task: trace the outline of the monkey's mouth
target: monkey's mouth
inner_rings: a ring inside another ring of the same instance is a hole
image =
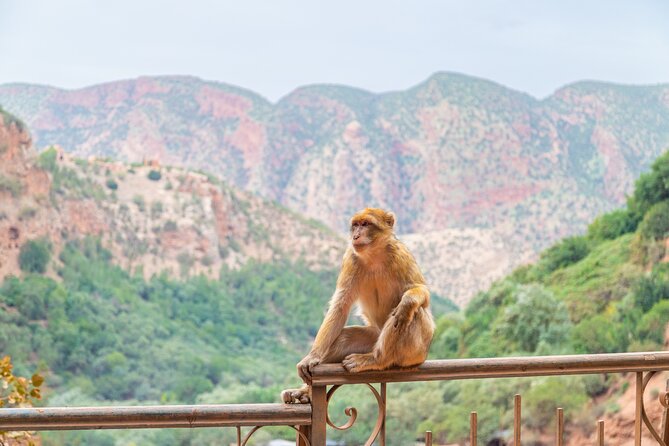
[[[361,239],[356,239],[352,240],[352,244],[354,248],[362,248],[367,246],[370,244],[370,240],[369,240],[365,238],[359,238]]]

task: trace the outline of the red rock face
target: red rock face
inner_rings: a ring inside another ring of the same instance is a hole
[[[399,233],[418,233],[470,227],[490,228],[507,235],[525,249],[536,250],[563,236],[582,231],[597,213],[622,205],[636,178],[669,144],[669,86],[633,87],[587,82],[566,86],[542,101],[487,81],[454,74],[438,74],[406,92],[375,94],[340,86],[313,86],[298,89],[274,105],[250,92],[230,86],[184,77],[142,78],[71,91],[25,86],[0,87],[0,102],[31,124],[38,146],[58,143],[79,157],[108,156],[131,162],[154,157],[162,163],[204,169],[237,186],[277,201],[303,215],[316,218],[337,231],[344,230],[351,214],[363,206],[388,207],[397,213]]]

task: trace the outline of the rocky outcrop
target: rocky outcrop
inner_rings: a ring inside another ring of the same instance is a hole
[[[0,86],[0,103],[12,108],[32,126],[38,146],[59,143],[78,156],[110,156],[127,161],[155,158],[166,164],[202,169],[217,175],[233,185],[278,202],[300,214],[317,219],[337,232],[345,231],[349,215],[368,204],[392,209],[398,215],[398,231],[403,234],[431,234],[450,229],[480,228],[508,241],[510,249],[499,264],[511,268],[559,238],[583,231],[597,214],[623,204],[636,178],[669,144],[669,85],[639,87],[585,81],[567,86],[542,101],[488,81],[451,73],[439,73],[407,91],[377,94],[342,86],[311,86],[298,89],[274,104],[247,90],[188,77],[156,77],[116,82],[74,91],[23,85]],[[422,262],[426,271],[440,269],[426,259]],[[483,282],[495,277],[500,268],[491,268]],[[446,250],[444,257],[456,259],[458,252]],[[459,289],[476,289],[471,284]]]

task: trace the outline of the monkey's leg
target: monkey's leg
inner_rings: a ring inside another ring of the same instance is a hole
[[[404,319],[400,316],[393,316],[388,319],[381,332],[372,352],[360,354],[352,354],[346,357],[342,363],[345,368],[352,372],[358,372],[370,370],[382,370],[392,366],[399,366],[406,367],[421,364],[426,358],[434,329],[434,325],[431,315],[420,307],[411,319]]]
[[[351,326],[343,328],[341,333],[336,339],[323,358],[323,363],[340,363],[344,358],[353,353],[360,353],[372,351],[378,339],[380,331],[378,328],[367,326]],[[302,387],[295,389],[287,389],[282,392],[281,396],[283,403],[309,403],[311,400],[311,387],[305,383]]]

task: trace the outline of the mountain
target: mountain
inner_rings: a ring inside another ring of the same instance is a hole
[[[474,297],[464,311],[439,318],[431,350],[433,358],[458,357],[484,357],[657,351],[666,350],[669,338],[669,151],[653,162],[652,168],[637,180],[626,207],[597,217],[589,226],[584,235],[565,238],[541,253],[537,261],[517,269]],[[472,409],[486,415],[486,421],[478,436],[488,443],[509,425],[514,394],[521,393],[523,397],[523,435],[537,439],[536,444],[552,444],[553,439],[546,436],[554,422],[555,408],[564,407],[567,445],[589,444],[595,440],[596,419],[606,419],[607,438],[615,438],[616,444],[633,444],[633,432],[629,428],[634,417],[633,375],[613,373],[602,375],[506,380],[484,380],[474,383],[444,383],[434,397],[444,407],[433,411],[434,415],[424,425],[431,426],[442,443],[464,444],[469,435],[469,426],[461,421]],[[663,415],[663,405],[648,403],[649,415],[654,425],[658,426]],[[666,385],[667,373],[657,375],[651,385],[661,394]],[[653,441],[647,431],[648,441]]]
[[[223,183],[210,175],[183,169],[162,166],[155,162],[133,165],[96,158],[85,160],[74,158],[57,145],[36,156],[31,146],[31,137],[22,122],[3,111],[3,122],[0,126],[0,278],[19,273],[19,249],[29,240],[46,238],[57,254],[67,241],[92,236],[99,237],[119,265],[129,270],[138,270],[146,277],[163,272],[176,276],[204,274],[215,278],[223,266],[236,270],[249,262],[300,262],[312,270],[336,268],[343,254],[346,241],[328,228],[312,220],[308,220],[278,205]]]
[[[345,231],[347,219],[355,210],[370,205],[392,209],[398,216],[398,231],[416,241],[414,251],[434,289],[464,305],[475,292],[564,236],[582,232],[597,214],[623,205],[636,177],[669,145],[669,85],[626,86],[595,82],[568,84],[543,101],[485,80],[452,73],[437,73],[422,83],[405,91],[376,94],[344,86],[316,85],[299,88],[274,104],[248,90],[190,77],[145,77],[70,91],[41,86],[16,84],[0,86],[0,103],[31,125],[37,146],[59,144],[78,157],[107,156],[128,162],[153,161],[209,171],[235,186],[276,201],[302,215],[318,220],[336,231]]]

